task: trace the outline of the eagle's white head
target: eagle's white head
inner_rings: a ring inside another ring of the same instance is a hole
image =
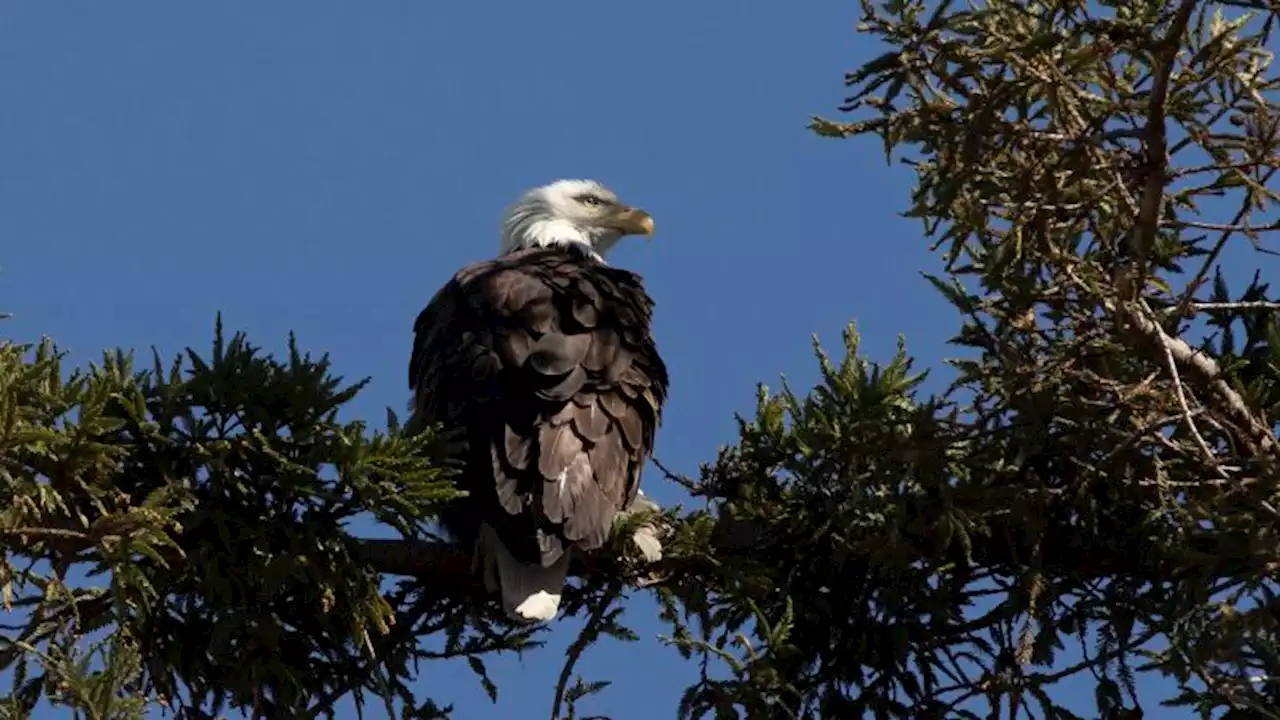
[[[565,179],[529,191],[507,211],[502,222],[501,254],[532,247],[562,246],[580,249],[603,263],[603,256],[623,237],[629,235],[651,235],[654,228],[653,220],[647,212],[622,204],[614,193],[597,181]]]

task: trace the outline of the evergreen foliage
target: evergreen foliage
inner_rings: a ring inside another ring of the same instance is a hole
[[[618,600],[629,586],[658,596],[675,652],[701,659],[704,672],[683,696],[681,717],[1072,718],[1055,686],[1074,675],[1093,678],[1098,718],[1160,717],[1163,705],[1193,708],[1207,718],[1280,718],[1280,440],[1280,302],[1260,273],[1242,284],[1222,267],[1223,248],[1242,241],[1268,253],[1268,234],[1280,231],[1273,178],[1280,169],[1280,81],[1271,62],[1280,10],[1273,0],[987,0],[982,3],[863,0],[860,31],[880,38],[887,50],[847,76],[849,120],[813,119],[812,130],[835,139],[874,134],[918,175],[908,208],[943,260],[943,273],[924,280],[959,312],[950,386],[927,395],[904,346],[885,364],[863,358],[852,325],[837,359],[815,345],[822,381],[808,391],[760,389],[755,417],[740,419],[740,438],[691,478],[666,471],[704,507],[664,511],[665,557],[656,566],[639,564],[622,543],[577,574],[564,609],[590,618],[556,687],[553,718],[582,717],[576,703],[608,685],[575,675],[576,662],[600,636],[636,639],[618,620]],[[535,647],[537,630],[511,628],[472,581],[469,552],[430,535],[430,519],[454,493],[437,434],[338,421],[339,409],[360,390],[293,346],[281,361],[217,330],[213,351],[138,371],[129,355],[113,351],[89,369],[66,374],[53,345],[0,345],[0,594],[9,624],[0,633],[0,666],[15,676],[0,717],[23,717],[41,697],[89,718],[137,718],[155,702],[204,718],[234,707],[266,717],[318,717],[350,692],[396,717],[444,717],[450,711],[408,691],[418,661],[465,656],[491,692],[484,656]],[[371,515],[404,539],[360,539],[347,523]],[[1178,690],[1168,697],[1138,696],[1137,677],[1163,675]],[[654,517],[628,517],[618,537]]]

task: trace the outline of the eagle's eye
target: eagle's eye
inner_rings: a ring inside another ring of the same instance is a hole
[[[578,201],[586,205],[594,207],[603,204],[603,201],[599,198],[593,195],[583,195],[578,198]]]

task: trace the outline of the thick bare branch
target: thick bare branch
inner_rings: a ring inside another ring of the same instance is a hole
[[[1169,335],[1156,321],[1150,309],[1143,300],[1137,307],[1123,302],[1123,313],[1143,337],[1161,354],[1167,352],[1217,398],[1219,409],[1245,432],[1252,445],[1251,452],[1264,451],[1274,459],[1278,448],[1276,440],[1268,424],[1254,414],[1240,395],[1222,377],[1221,368],[1212,357],[1196,351],[1183,339]]]

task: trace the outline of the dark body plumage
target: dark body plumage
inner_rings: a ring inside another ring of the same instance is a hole
[[[471,494],[452,505],[440,519],[463,542],[474,542],[481,523],[487,523],[519,563],[550,567],[573,546],[589,552],[603,545],[616,514],[635,500],[644,463],[652,448],[668,386],[667,372],[650,330],[653,303],[637,274],[607,265],[574,250],[556,247],[524,249],[463,268],[436,294],[417,319],[409,376],[417,422],[439,423],[463,436],[456,453],[463,466],[458,485]]]

